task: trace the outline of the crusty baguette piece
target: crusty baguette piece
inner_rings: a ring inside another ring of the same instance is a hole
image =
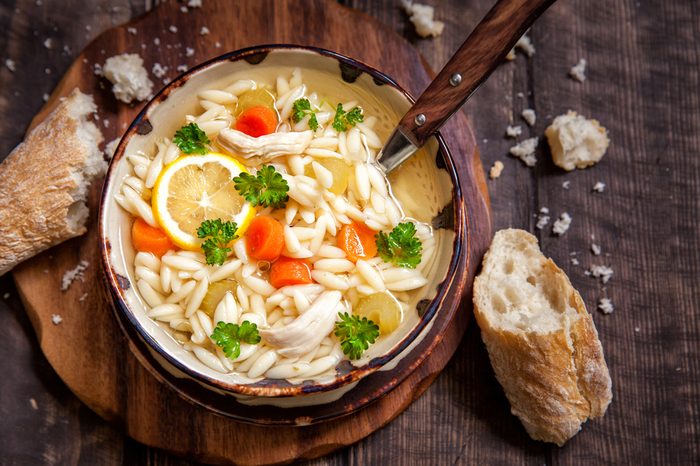
[[[497,232],[484,260],[482,271],[475,280],[473,297],[476,317],[496,376],[510,401],[512,413],[518,416],[532,438],[562,445],[579,431],[581,424],[589,418],[601,417],[612,399],[611,382],[596,328],[579,294],[572,286],[566,274],[540,252],[536,237],[522,230],[507,229]]]
[[[0,165],[0,276],[21,262],[61,242],[84,233],[88,210],[85,204],[88,186],[91,180],[105,172],[106,165],[98,146],[103,140],[103,136],[95,124],[86,119],[96,110],[92,97],[75,89],[67,98],[63,99],[52,113],[26,137]]]

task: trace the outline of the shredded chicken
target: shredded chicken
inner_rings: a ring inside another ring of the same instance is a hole
[[[279,348],[276,352],[285,357],[295,357],[306,353],[318,345],[333,329],[338,312],[342,311],[343,305],[341,301],[342,296],[340,292],[335,290],[322,293],[301,316],[285,326],[277,328],[260,330],[260,334],[263,340],[271,346]]]
[[[265,161],[281,156],[302,154],[309,145],[313,137],[313,131],[274,133],[257,137],[252,137],[234,129],[224,128],[219,134],[217,141],[223,148],[232,152],[245,158],[260,157]]]

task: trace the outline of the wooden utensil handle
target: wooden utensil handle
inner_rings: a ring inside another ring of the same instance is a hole
[[[555,0],[499,0],[469,36],[410,110],[404,115],[399,124],[405,135],[418,147],[422,146],[430,135],[435,133],[451,115],[459,109],[466,100],[502,61],[518,40],[531,25]]]

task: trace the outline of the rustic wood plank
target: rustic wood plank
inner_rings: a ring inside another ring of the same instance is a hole
[[[581,251],[581,267],[568,266],[572,280],[592,308],[600,297],[610,296],[618,310],[608,317],[596,312],[595,317],[611,370],[614,399],[607,417],[584,428],[587,434],[576,437],[565,449],[553,449],[552,463],[588,462],[682,464],[698,458],[698,390],[699,318],[693,310],[700,298],[698,286],[700,236],[697,225],[700,160],[695,156],[700,139],[700,122],[696,116],[699,106],[697,48],[685,46],[700,35],[697,5],[675,6],[660,3],[651,11],[636,2],[621,2],[614,11],[604,11],[587,1],[565,3],[541,25],[547,36],[559,38],[555,45],[539,49],[535,61],[535,101],[542,113],[556,115],[571,107],[599,119],[610,131],[612,145],[604,162],[592,169],[563,176],[550,165],[538,180],[541,202],[569,209],[576,223],[564,238],[556,239],[542,234],[546,252],[562,258],[571,250]],[[581,273],[584,267],[603,263],[611,265],[616,274],[606,287]],[[589,60],[589,78],[583,85],[564,78],[568,64],[573,65],[580,57]],[[593,257],[589,251],[592,234],[603,249],[603,257]],[[560,76],[561,84],[549,90],[542,83],[545,77]],[[590,189],[598,179],[608,183],[605,193],[592,194]],[[571,190],[562,192],[557,185],[560,180],[571,179]],[[575,27],[566,27],[566,18],[576,17]]]

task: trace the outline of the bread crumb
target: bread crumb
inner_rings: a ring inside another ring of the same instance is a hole
[[[613,270],[609,266],[601,265],[594,265],[590,267],[587,275],[592,276],[596,278],[600,278],[603,284],[605,284],[611,279],[613,274]]]
[[[47,102],[48,101],[50,97],[48,93],[44,93],[42,96],[42,100],[45,102]]]
[[[187,4],[188,7],[191,8],[201,8],[202,6],[202,0],[189,0]]]
[[[586,68],[587,63],[585,59],[581,59],[576,65],[571,68],[569,72],[569,76],[575,80],[582,83],[587,79],[585,74]]]
[[[215,48],[219,48],[221,47],[221,43],[217,41],[216,43],[215,41]]]
[[[186,50],[186,56],[189,57],[194,55],[195,54],[195,50],[193,48],[187,47]]]
[[[562,188],[566,190],[568,190],[570,187],[570,182],[569,180],[562,182]]]
[[[170,25],[168,29],[170,33],[176,33],[178,32],[178,28],[176,26],[172,25]]]
[[[89,267],[89,262],[85,260],[81,260],[79,264],[74,268],[65,272],[62,278],[60,290],[65,292],[71,285],[75,280],[79,280],[84,281],[84,271]]]
[[[35,399],[34,398],[30,398],[29,400],[30,406],[31,406],[33,410],[38,410],[38,405]]]
[[[502,172],[504,168],[504,164],[501,161],[497,160],[490,169],[489,174],[490,179],[496,179],[500,177]]]
[[[634,331],[638,333],[639,331],[640,333],[641,329],[640,327],[636,327],[635,326]]]
[[[187,6],[184,5],[180,7],[180,11],[183,13],[188,13],[189,9],[188,10]]]
[[[439,36],[443,32],[444,26],[444,22],[434,20],[434,9],[432,6],[415,3],[409,0],[402,0],[402,5],[404,9],[409,16],[409,19],[413,24],[418,35],[425,38],[430,36],[435,37]]]
[[[11,293],[7,292],[3,294],[3,299],[5,300],[9,299],[10,295],[10,294]]]
[[[601,298],[598,303],[598,309],[604,314],[611,314],[614,310],[614,306],[612,302],[609,298]]]
[[[519,126],[514,126],[508,125],[506,129],[506,136],[510,138],[516,138],[522,134],[522,127],[518,125]]]
[[[538,143],[538,137],[534,137],[522,141],[509,149],[510,154],[521,159],[528,167],[532,167],[536,164],[537,160],[535,153]]]
[[[591,246],[591,252],[595,255],[597,256],[601,254],[601,247],[598,245],[594,243],[592,243]]]
[[[599,181],[597,182],[596,182],[592,189],[593,191],[601,193],[604,192],[606,185],[606,184],[600,181]]]
[[[519,49],[523,51],[528,57],[532,57],[535,53],[535,49],[530,38],[524,33],[512,49],[508,53],[505,58],[509,61],[515,60],[516,56],[516,50]]]
[[[155,77],[158,78],[162,78],[167,72],[168,68],[167,66],[163,66],[159,63],[155,63],[152,68],[152,72]]]
[[[210,30],[208,27],[204,26],[202,26],[199,33],[203,36],[206,35],[210,34]]]
[[[515,48],[523,51],[528,57],[532,57],[535,53],[535,48],[531,40],[527,34],[523,34],[520,39],[516,42]]]
[[[88,293],[84,293],[79,297],[78,301],[80,302],[84,302],[87,297],[88,297]]]
[[[137,33],[137,29],[134,27],[128,27],[127,30],[128,33],[134,35],[138,34]]]
[[[52,49],[53,45],[53,43],[52,38],[46,38],[43,43],[43,46],[47,49]]]
[[[552,232],[558,236],[564,235],[568,230],[570,226],[572,219],[570,215],[566,211],[560,215],[560,217],[554,223],[552,228]]]
[[[577,258],[573,257],[570,259],[571,264],[575,266],[578,266],[580,263]]]
[[[176,71],[182,73],[186,72],[188,68],[187,65],[182,64],[177,66]]]
[[[45,68],[44,72],[46,73],[44,74],[50,75],[51,73],[51,69],[47,67],[48,68]]]
[[[534,126],[536,122],[536,114],[534,110],[529,108],[525,109],[521,112],[521,116],[526,122],[530,127]]]
[[[153,84],[149,78],[146,70],[143,66],[143,59],[137,54],[122,54],[108,58],[102,68],[104,76],[113,84],[112,90],[116,98],[121,101],[126,103],[130,103],[134,100],[142,101],[147,99],[152,92]]]
[[[110,161],[113,157],[120,140],[120,138],[116,138],[111,141],[105,145],[104,154]]]
[[[536,227],[537,229],[542,230],[549,222],[550,221],[549,210],[547,207],[542,207],[539,214],[537,218]]]
[[[59,325],[63,320],[63,319],[60,315],[56,314],[52,314],[51,316],[51,320],[54,325]]]
[[[14,73],[16,70],[16,64],[14,60],[8,58],[8,59],[5,60],[5,65],[6,67],[9,71]]]
[[[587,119],[573,111],[569,110],[566,114],[557,116],[545,132],[551,151],[553,160],[556,165],[568,171],[578,168],[582,169],[595,164],[602,159],[607,149],[609,142],[606,129],[593,119]]]

